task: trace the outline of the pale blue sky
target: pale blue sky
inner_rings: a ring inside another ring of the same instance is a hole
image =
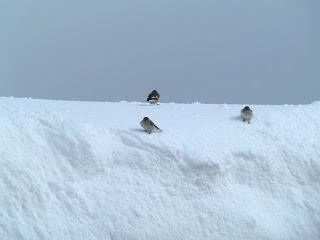
[[[144,101],[148,92],[158,88],[163,102],[248,103],[264,104],[307,103],[320,99],[320,0],[206,0],[197,1],[183,0],[163,0],[159,1],[141,0],[97,0],[93,1],[75,0],[0,0],[0,95],[38,98],[101,101]]]

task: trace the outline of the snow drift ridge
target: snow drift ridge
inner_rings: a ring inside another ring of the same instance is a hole
[[[0,98],[1,135],[0,168],[0,239],[198,239],[320,239],[320,102],[304,106],[254,106],[255,118],[250,125],[241,122],[239,116],[240,105],[170,104],[151,106],[140,103],[87,103]],[[165,131],[148,135],[139,128],[139,121],[145,116],[149,116]]]

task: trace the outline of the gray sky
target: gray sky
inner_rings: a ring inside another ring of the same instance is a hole
[[[57,99],[101,101],[116,101],[120,100],[137,101],[144,101],[147,93],[153,89],[159,89],[163,102],[248,103],[264,104],[307,103],[320,99],[320,0],[314,0],[175,0],[152,1],[148,0],[85,0],[0,0],[0,96],[9,96]]]

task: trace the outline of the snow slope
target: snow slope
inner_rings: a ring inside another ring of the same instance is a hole
[[[6,98],[0,98],[0,239],[76,239],[110,239],[115,240],[130,239],[271,239],[299,239],[320,240],[320,102],[302,106],[253,106],[255,117],[251,124],[243,123],[238,116],[242,105],[167,104],[152,107],[144,103],[88,103]],[[145,116],[149,116],[164,132],[149,135],[140,130],[139,122]]]

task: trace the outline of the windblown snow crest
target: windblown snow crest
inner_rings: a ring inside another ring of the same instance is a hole
[[[1,117],[0,220],[0,239],[202,239],[320,239],[320,103],[301,106],[253,106],[254,118],[250,124],[243,123],[239,118],[241,105],[167,104],[152,106],[139,103],[89,103],[0,98]],[[139,122],[145,116],[150,116],[164,132],[147,134],[140,129]]]

